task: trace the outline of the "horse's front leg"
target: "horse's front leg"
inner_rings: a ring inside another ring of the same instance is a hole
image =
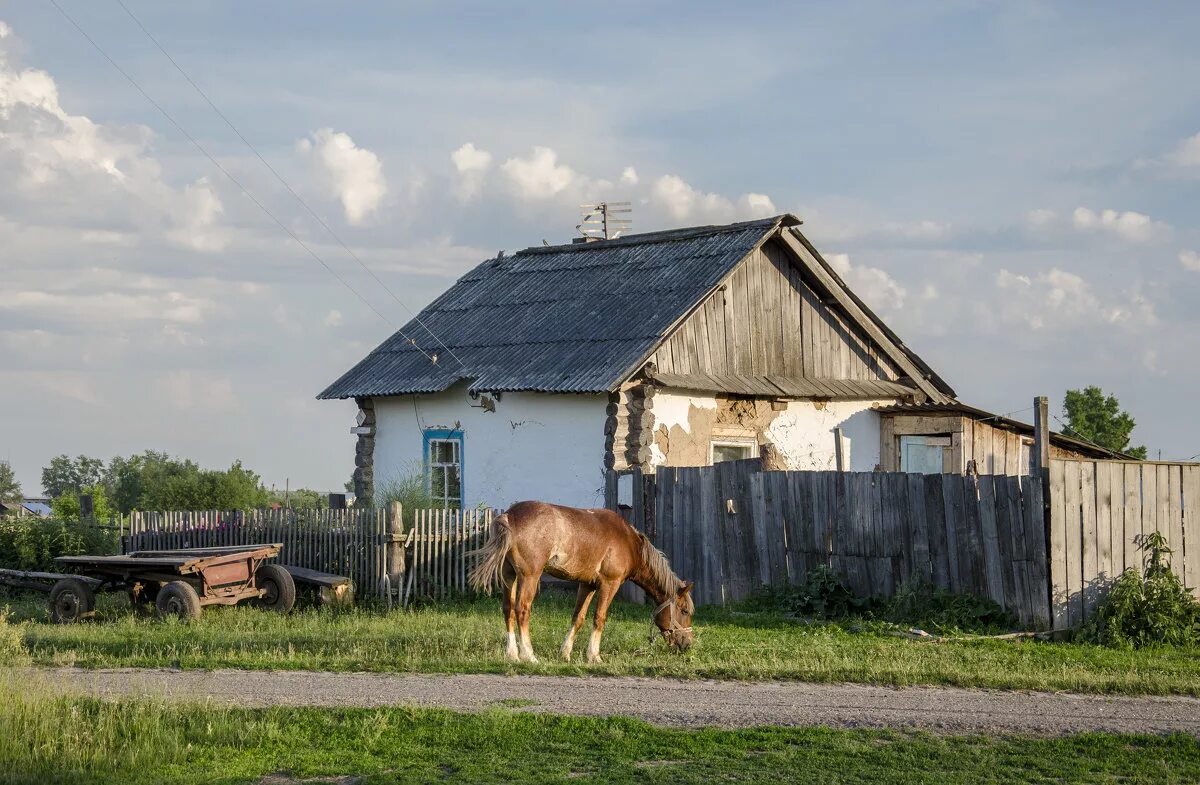
[[[577,600],[572,624],[561,647],[561,654],[564,660],[570,661],[575,637],[585,621],[587,610],[596,592],[596,585],[580,583],[578,587]]]
[[[599,587],[599,593],[595,613],[593,630],[589,642],[587,654],[588,663],[595,664],[600,663],[601,659],[599,651],[602,634],[607,618],[609,607],[621,584],[620,580],[615,581],[602,582]]]
[[[534,663],[538,661],[533,651],[529,629],[532,604],[538,590],[540,579],[540,574],[523,576],[517,591],[517,621],[520,632],[520,659],[524,661]]]

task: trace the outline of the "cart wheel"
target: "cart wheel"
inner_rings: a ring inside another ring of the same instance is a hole
[[[156,602],[157,611],[160,618],[175,616],[185,623],[198,618],[201,613],[200,599],[195,589],[185,581],[171,581],[162,586],[157,595]]]
[[[289,572],[281,566],[276,564],[264,564],[255,571],[255,581],[257,586],[264,591],[263,596],[254,602],[257,607],[283,613],[289,612],[294,607],[296,596],[296,591],[293,579]]]
[[[48,603],[50,618],[55,623],[63,624],[75,622],[93,616],[95,605],[95,594],[87,584],[77,579],[68,578],[58,581],[53,587],[49,595]]]

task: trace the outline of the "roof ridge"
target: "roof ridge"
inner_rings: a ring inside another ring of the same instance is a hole
[[[533,246],[514,252],[509,258],[529,254],[540,254],[598,250],[604,248],[666,242],[741,231],[760,227],[766,229],[777,225],[796,226],[801,224],[801,220],[789,212],[770,217],[726,224],[687,227],[628,235],[610,240],[597,240],[589,242],[573,242],[564,244],[545,246]]]

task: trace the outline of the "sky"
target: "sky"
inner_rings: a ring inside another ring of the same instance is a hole
[[[1055,413],[1066,389],[1096,384],[1117,396],[1138,422],[1133,439],[1168,460],[1200,454],[1200,427],[1190,407],[1200,378],[1200,51],[1200,5],[1013,2],[734,4],[718,2],[494,3],[152,2],[121,0],[54,0],[147,95],[142,94],[48,2],[0,2],[0,456],[10,462],[28,494],[40,489],[40,469],[57,453],[112,457],[156,448],[220,469],[239,458],[271,484],[339,489],[353,470],[353,403],[314,400],[318,392],[465,272],[499,250],[570,241],[582,202],[631,200],[635,232],[789,213],[861,296],[971,404],[1027,420],[1034,395],[1049,395]],[[236,127],[233,131],[139,27],[139,21]]]

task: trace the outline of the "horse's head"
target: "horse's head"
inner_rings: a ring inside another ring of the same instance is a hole
[[[694,611],[694,604],[691,593],[694,583],[685,580],[676,592],[658,606],[654,615],[654,622],[670,647],[680,652],[686,651],[693,643],[694,637],[692,618]]]

